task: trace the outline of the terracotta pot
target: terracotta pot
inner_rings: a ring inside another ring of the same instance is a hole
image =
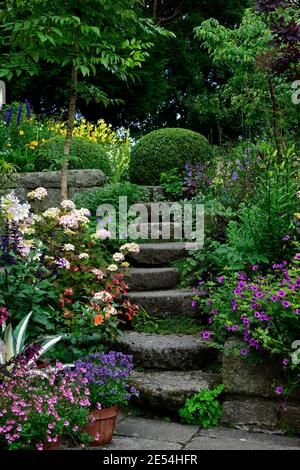
[[[62,440],[61,436],[58,436],[57,441],[55,442],[48,442],[44,443],[43,448],[44,451],[49,451],[58,450],[61,444]]]
[[[90,418],[90,422],[82,429],[94,440],[90,444],[90,446],[100,446],[108,444],[112,440],[112,436],[114,431],[117,417],[120,411],[119,405],[114,407],[91,411],[89,414]],[[97,436],[99,438],[97,441]]]

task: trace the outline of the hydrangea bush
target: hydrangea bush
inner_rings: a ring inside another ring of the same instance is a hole
[[[107,249],[110,233],[104,229],[94,230],[89,211],[84,208],[77,209],[72,201],[63,201],[60,207],[50,208],[43,212],[38,209],[41,201],[47,196],[46,188],[39,188],[27,195],[31,203],[21,203],[15,195],[11,193],[1,198],[0,219],[0,306],[9,310],[11,321],[22,319],[29,311],[33,311],[32,324],[38,333],[45,330],[68,333],[77,336],[98,332],[108,337],[116,335],[119,323],[129,319],[139,310],[137,306],[131,304],[126,296],[127,286],[124,281],[124,274],[129,265],[125,259],[127,252],[138,252],[139,248],[136,244],[124,244],[117,253],[112,253]]]

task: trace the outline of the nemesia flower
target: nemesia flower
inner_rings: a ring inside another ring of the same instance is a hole
[[[99,280],[103,279],[104,275],[104,273],[100,270],[96,268],[94,269],[91,270],[91,271],[97,278]]]
[[[58,268],[63,269],[70,269],[70,265],[69,261],[64,258],[60,258],[56,260],[55,263],[58,267]]]
[[[0,307],[0,326],[2,326],[9,317],[10,316],[9,312],[6,307]]]

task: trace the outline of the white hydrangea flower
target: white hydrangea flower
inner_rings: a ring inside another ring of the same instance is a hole
[[[120,253],[118,252],[116,253],[111,257],[115,260],[113,261],[120,262],[125,260],[125,257],[123,253]]]
[[[135,243],[128,243],[124,245],[119,249],[122,251],[129,251],[127,252],[138,254],[140,251],[139,245],[138,245]]]
[[[60,209],[55,207],[53,207],[48,209],[43,213],[43,217],[47,218],[56,219],[60,216]]]
[[[76,207],[74,202],[70,200],[65,200],[61,202],[61,207],[66,210],[68,209],[73,210],[75,210]]]
[[[29,192],[27,196],[28,196],[29,199],[34,199],[41,200],[48,196],[48,194],[47,190],[43,187],[40,187],[35,190],[31,192]]]
[[[75,250],[75,246],[72,244],[64,244],[63,246],[63,250],[66,251],[73,251]]]
[[[118,270],[118,266],[114,264],[112,264],[108,266],[107,269],[109,271],[113,272]]]
[[[103,239],[103,240],[111,237],[111,232],[105,229],[98,229],[95,234],[92,235],[92,238],[99,239]]]
[[[87,253],[80,253],[78,256],[79,259],[87,259],[89,258],[89,254]]]

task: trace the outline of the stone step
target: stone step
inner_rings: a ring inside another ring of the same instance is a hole
[[[140,333],[132,331],[133,332],[125,332],[118,340],[117,348],[127,354],[133,355],[134,359],[134,364],[141,366],[146,369],[167,370],[197,370],[205,368],[210,364],[217,361],[219,353],[217,349],[213,348],[210,344],[210,341],[206,341],[201,338],[200,334],[196,335],[167,335]]]
[[[162,187],[160,186],[147,186],[143,185],[139,187],[146,193],[146,194],[150,201],[153,200],[159,200],[163,199],[164,195],[164,191]]]
[[[157,240],[161,239],[169,241],[170,240],[184,240],[184,226],[180,223],[168,222],[150,223],[142,222],[140,223],[131,223],[129,227],[128,233],[131,238],[134,239],[138,238],[142,239]]]
[[[191,306],[194,294],[192,290],[163,290],[161,291],[152,291],[140,292],[136,291],[128,293],[128,296],[132,302],[141,306],[151,315],[156,317],[165,318],[171,315],[183,315],[187,317],[194,317],[194,311]]]
[[[202,389],[212,390],[221,382],[221,376],[214,373],[199,371],[164,371],[166,372],[158,371],[141,372],[133,371],[130,380],[131,384],[139,390],[140,396],[137,400],[140,405],[163,410],[176,411],[182,407],[187,399]]]
[[[152,290],[163,289],[170,289],[175,287],[179,282],[180,277],[179,272],[176,268],[170,268],[166,267],[164,268],[129,268],[128,275],[125,279],[131,290],[136,291]]]
[[[198,243],[175,242],[166,242],[164,243],[145,243],[139,244],[140,249],[140,253],[135,255],[131,255],[132,260],[136,265],[151,266],[158,266],[167,265],[174,260],[182,258],[188,255],[188,250],[200,248]]]
[[[166,201],[161,201],[159,202],[143,202],[139,203],[146,207],[148,214],[148,222],[156,222],[160,221],[169,222],[173,222],[177,220],[181,222],[182,217],[181,212],[180,205],[178,202]]]

